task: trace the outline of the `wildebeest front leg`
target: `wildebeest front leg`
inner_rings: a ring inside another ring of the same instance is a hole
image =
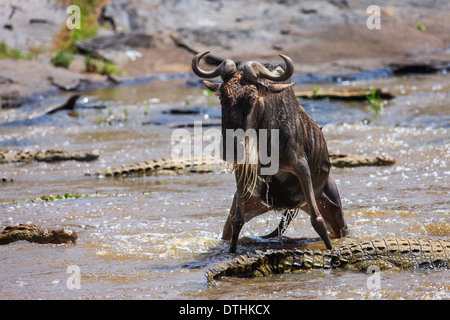
[[[231,239],[232,231],[232,223],[236,210],[236,202],[237,200],[236,193],[233,198],[233,200],[228,217],[223,228],[222,237],[223,240],[229,240]]]
[[[314,190],[312,185],[312,181],[308,164],[307,160],[304,158],[302,158],[297,161],[297,165],[294,169],[296,175],[299,180],[302,189],[306,199],[306,201],[310,214],[311,223],[313,227],[327,247],[327,249],[332,249],[330,238],[329,238],[325,222],[318,209],[317,204],[315,200]]]
[[[239,237],[240,232],[245,222],[244,215],[244,196],[242,195],[237,195],[236,198],[235,213],[232,219],[232,234],[229,252],[232,253],[236,252],[237,244]]]
[[[234,215],[232,218],[232,233],[231,242],[229,250],[230,254],[236,252],[237,244],[240,232],[245,222],[244,213],[245,204],[244,193],[244,182],[241,173],[241,171],[238,167],[235,172],[235,177],[237,186],[237,190],[235,195],[234,204],[235,204],[234,211]]]
[[[244,195],[244,210],[243,208],[244,216],[244,224],[250,220],[255,217],[267,212],[271,209],[266,206],[257,198],[253,196],[248,192]],[[237,191],[233,198],[233,202],[231,206],[230,211],[225,224],[223,228],[222,239],[225,240],[230,240],[232,236],[232,229],[233,219],[235,215],[237,206]]]

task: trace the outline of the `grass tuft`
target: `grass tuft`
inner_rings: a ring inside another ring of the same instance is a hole
[[[74,55],[70,52],[65,51],[63,50],[59,50],[50,60],[52,64],[58,67],[61,67],[68,68],[70,64],[74,59]]]
[[[384,107],[382,102],[381,104],[380,96],[377,92],[377,89],[375,88],[374,87],[370,93],[371,94],[365,94],[366,98],[370,104],[371,106],[371,108],[375,115],[382,115],[384,112]]]

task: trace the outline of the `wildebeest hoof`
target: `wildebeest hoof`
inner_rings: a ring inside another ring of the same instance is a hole
[[[318,234],[324,243],[327,249],[332,249],[332,247],[330,239],[327,230],[325,222],[322,217],[318,217],[316,220],[311,219],[312,226]]]

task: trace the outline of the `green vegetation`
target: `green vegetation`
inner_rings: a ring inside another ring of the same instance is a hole
[[[102,66],[100,69],[99,73],[106,76],[111,75],[118,72],[118,71],[115,64],[110,62],[106,62],[104,61]]]
[[[99,193],[97,192],[93,194],[89,194],[81,193],[83,194],[71,193],[66,193],[63,195],[44,195],[40,197],[32,199],[18,200],[13,200],[10,202],[4,202],[0,204],[5,204],[9,203],[16,204],[24,203],[43,202],[63,200],[83,199],[90,198],[95,198],[118,197],[125,197],[132,196],[132,194],[122,193]],[[148,192],[142,192],[141,195],[148,195]]]
[[[145,107],[144,112],[144,116],[147,116],[149,112],[150,108],[150,103],[148,103]]]
[[[216,101],[215,96],[214,96],[212,91],[208,89],[204,89],[203,91],[202,89],[202,95],[206,97],[207,98],[207,102],[208,106],[210,106],[215,105]]]
[[[80,22],[80,29],[69,30],[65,24],[55,40],[55,45],[56,49],[74,53],[76,52],[75,42],[96,36],[98,29],[97,19],[102,7],[107,1],[105,0],[59,0],[62,4],[67,6],[72,5],[77,5],[80,9],[80,13],[81,17]]]
[[[73,31],[70,39],[72,44],[73,44],[77,41],[93,37],[97,35],[98,28],[97,19],[97,15],[100,8],[103,1],[99,0],[72,0],[72,4],[80,7],[81,21],[81,25],[80,29],[73,29]]]
[[[115,64],[111,62],[102,60],[102,59],[93,58],[92,56],[88,55],[86,55],[84,60],[85,68],[86,72],[94,73],[98,73],[107,76],[118,72]]]
[[[366,98],[370,104],[373,112],[374,112],[375,115],[382,115],[384,112],[384,107],[380,100],[380,96],[377,92],[377,89],[375,88],[374,87],[370,93],[371,94],[365,94]]]
[[[77,51],[75,42],[96,36],[99,27],[97,22],[102,8],[109,0],[58,0],[63,6],[76,5],[80,8],[80,28],[68,29],[65,23],[61,30],[56,36],[53,41],[54,53],[50,60],[52,64],[58,67],[68,68],[74,59],[74,55]],[[119,73],[115,64],[111,62],[95,58],[88,54],[85,59],[85,67],[87,72],[98,73],[106,76]],[[43,51],[39,48],[30,48],[30,52],[25,55],[21,53],[19,49],[9,49],[4,40],[0,44],[0,59],[8,58],[19,59],[32,59],[38,53]]]
[[[31,202],[52,201],[60,200],[75,199],[86,198],[90,196],[87,194],[82,194],[66,193],[63,195],[44,195],[40,197],[32,199],[22,200],[12,200],[12,203],[27,203]]]
[[[95,73],[97,72],[97,67],[95,63],[94,64],[94,60],[90,55],[86,55],[84,59],[85,69],[86,72]]]
[[[421,23],[419,23],[421,22],[417,23],[416,28],[421,31],[426,31],[426,27]]]
[[[307,97],[311,99],[317,96],[317,94],[322,90],[318,87],[314,87],[313,90],[313,91],[312,95],[311,95]]]
[[[108,105],[108,112],[105,114],[101,108],[100,110],[101,116],[99,119],[95,120],[95,124],[100,125],[108,125],[119,124],[123,123],[127,121],[129,116],[129,112],[128,109],[124,108],[121,113],[114,113],[112,110],[111,105]]]
[[[54,47],[57,51],[51,62],[57,66],[68,67],[72,61],[73,54],[77,52],[76,42],[82,40],[94,37],[97,35],[98,29],[99,27],[97,22],[102,8],[109,0],[59,0],[62,4],[67,6],[72,5],[77,5],[80,9],[80,28],[68,29],[65,24],[54,40]],[[115,64],[111,62],[100,59],[93,58],[92,53],[85,56],[85,71],[92,73],[98,73],[106,76],[118,72]]]
[[[16,59],[26,59],[30,60],[34,57],[34,53],[30,51],[30,52],[25,55],[23,55],[19,49],[15,48],[12,49],[8,47],[4,40],[0,43],[0,59],[5,59],[9,58]]]
[[[51,61],[52,64],[58,67],[61,67],[68,68],[70,64],[74,59],[74,57],[72,53],[66,51],[60,50],[52,57],[50,61]]]
[[[38,198],[32,200],[33,202],[36,201],[52,201],[57,200],[72,199],[85,198],[89,196],[86,194],[81,194],[65,193],[63,196],[59,195],[59,194],[55,196],[51,195],[45,195]]]

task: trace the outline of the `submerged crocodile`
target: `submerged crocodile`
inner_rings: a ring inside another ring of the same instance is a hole
[[[147,161],[131,165],[125,165],[120,167],[101,170],[92,174],[88,173],[85,175],[92,176],[103,176],[108,177],[135,174],[156,174],[158,175],[180,173],[204,173],[218,171],[227,171],[231,169],[231,166],[221,159],[211,156],[194,156],[196,157],[173,158],[164,158],[157,160]],[[384,166],[393,165],[396,161],[388,155],[381,155],[372,157],[345,153],[330,153],[330,160],[333,166],[338,167],[378,166]]]
[[[73,230],[68,228],[64,228],[56,230],[51,230],[41,226],[34,224],[20,224],[17,226],[6,226],[0,234],[0,245],[2,245],[17,241],[24,240],[35,243],[45,244],[50,243],[55,244],[68,243],[70,242],[75,243],[78,237],[77,232]]]
[[[99,155],[95,153],[69,152],[64,150],[28,151],[2,150],[0,150],[0,163],[6,163],[23,162],[27,163],[35,161],[42,162],[71,161],[69,160],[80,161],[92,161],[98,159]]]
[[[242,255],[229,262],[211,268],[206,275],[209,285],[214,280],[225,276],[246,278],[259,277],[264,277],[276,274],[289,273],[297,273],[311,269],[341,269],[357,271],[366,271],[369,266],[378,266],[380,270],[391,269],[410,269],[419,268],[450,269],[450,240],[410,239],[380,239],[342,246],[331,250],[281,250],[257,251],[253,254]]]
[[[87,176],[106,176],[104,177],[137,174],[154,174],[161,175],[179,173],[203,173],[212,172],[216,170],[221,171],[227,170],[230,166],[226,164],[223,160],[210,156],[193,156],[195,157],[175,158],[163,158],[158,160],[146,161],[132,165],[126,165],[119,167],[110,169],[106,169],[95,172],[94,174],[86,173]]]

